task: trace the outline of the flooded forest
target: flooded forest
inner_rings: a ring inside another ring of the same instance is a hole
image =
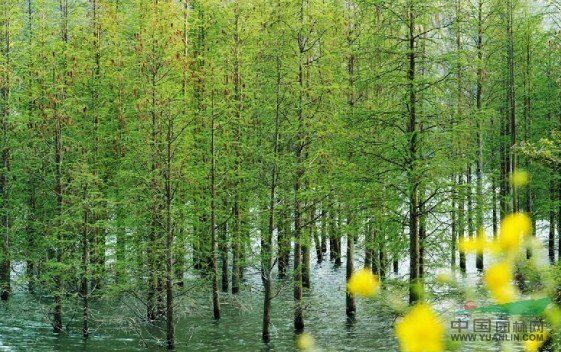
[[[0,350],[5,351],[380,351],[423,352],[464,351],[561,351],[561,178],[561,1],[553,0],[0,0]],[[485,319],[493,330],[480,333]]]

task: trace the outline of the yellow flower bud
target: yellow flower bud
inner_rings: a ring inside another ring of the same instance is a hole
[[[368,297],[375,295],[378,291],[380,287],[380,282],[377,276],[372,273],[368,268],[364,268],[353,273],[349,279],[347,284],[347,288],[348,292],[357,295],[361,296]]]

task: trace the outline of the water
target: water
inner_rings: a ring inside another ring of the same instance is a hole
[[[163,325],[148,326],[142,322],[143,308],[139,301],[129,296],[92,302],[91,337],[85,340],[81,338],[80,301],[78,297],[66,299],[64,317],[68,332],[58,335],[53,333],[49,320],[52,303],[46,298],[40,299],[22,292],[16,292],[9,301],[0,303],[0,351],[130,351],[163,350],[160,346],[164,339]],[[272,302],[272,332],[271,343],[265,345],[261,341],[262,298],[260,279],[257,269],[246,270],[244,286],[240,295],[222,294],[222,318],[219,322],[212,319],[208,283],[198,278],[190,278],[186,283],[186,292],[177,299],[178,320],[176,326],[177,351],[295,351],[292,315],[292,288],[290,280],[276,279],[272,292],[279,292]],[[345,315],[345,289],[344,268],[335,268],[331,263],[327,262],[313,267],[313,288],[304,295],[306,331],[314,336],[318,345],[325,351],[368,351],[397,350],[397,344],[393,337],[392,326],[395,317],[382,303],[375,300],[357,300],[357,319],[350,322]]]
[[[92,301],[91,320],[92,336],[86,340],[81,338],[80,303],[79,297],[68,298],[64,305],[64,318],[68,333],[58,335],[53,333],[49,320],[52,305],[48,298],[32,297],[21,290],[13,295],[9,302],[0,302],[0,351],[163,351],[164,327],[162,323],[150,326],[143,322],[144,309],[139,300],[128,295],[118,298]],[[293,302],[291,280],[276,279],[272,292],[279,292],[272,302],[272,330],[271,344],[261,343],[262,296],[260,277],[256,268],[247,268],[242,291],[239,295],[221,294],[222,308],[222,320],[214,321],[211,316],[210,283],[191,275],[186,281],[186,286],[176,299],[177,308],[176,341],[177,351],[295,351],[292,315]],[[321,264],[312,264],[312,289],[306,292],[304,298],[306,331],[314,337],[321,351],[397,351],[397,342],[394,337],[393,328],[397,315],[388,306],[388,302],[404,302],[406,298],[406,288],[396,284],[389,286],[379,299],[357,299],[357,317],[353,322],[345,317],[345,267],[337,268],[328,261]],[[445,321],[446,329],[463,302],[456,293],[430,285],[437,301],[433,304]],[[501,344],[497,342],[478,343],[464,343],[461,351],[501,351]],[[461,286],[480,286],[480,274],[472,272],[461,280]],[[512,352],[521,350],[518,344],[513,344]],[[473,269],[472,258],[468,257],[468,267]]]

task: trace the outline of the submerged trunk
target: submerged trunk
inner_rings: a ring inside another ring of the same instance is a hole
[[[83,213],[82,236],[82,269],[80,293],[82,297],[82,320],[83,324],[82,329],[82,334],[85,338],[89,336],[89,289],[88,285],[89,275],[89,240],[88,242],[89,234],[89,211],[87,207],[88,201],[88,192],[87,185],[84,185],[83,190],[83,200],[84,206]]]
[[[347,237],[347,247],[346,270],[346,281],[348,282],[354,270],[354,231],[350,228],[355,225],[349,216],[347,219],[348,232]],[[353,294],[347,291],[346,294],[346,315],[351,318],[355,316],[356,310],[355,299]]]
[[[457,213],[458,215],[458,222],[457,226],[458,236],[458,240],[460,241],[465,239],[465,193],[462,187],[463,185],[463,177],[461,172],[458,176],[459,196]],[[464,252],[460,251],[459,256],[459,264],[461,272],[464,273],[466,272],[466,256]]]
[[[554,181],[550,179],[549,184],[549,196],[550,200],[549,211],[549,225],[548,248],[548,254],[550,263],[553,264],[555,263],[555,209],[553,205],[555,201]]]

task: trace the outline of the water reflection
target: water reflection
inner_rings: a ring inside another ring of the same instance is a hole
[[[243,291],[238,295],[222,294],[222,318],[219,322],[212,319],[207,283],[194,278],[186,279],[186,287],[200,287],[187,292],[178,302],[178,321],[176,327],[177,351],[224,351],[235,352],[258,351],[266,352],[279,351],[295,351],[292,316],[293,312],[292,288],[290,278],[284,279],[276,278],[273,292],[281,291],[272,301],[271,330],[271,341],[268,345],[261,342],[262,304],[261,282],[257,268],[246,273]],[[48,319],[50,308],[49,302],[38,303],[35,298],[23,293],[15,293],[11,301],[0,303],[0,351],[145,351],[164,350],[157,344],[164,341],[163,323],[139,324],[142,306],[130,298],[91,303],[95,318],[92,322],[93,334],[86,342],[80,336],[80,315],[69,323],[67,334],[57,335],[53,333]],[[345,312],[345,277],[343,268],[328,263],[314,265],[312,288],[304,297],[306,331],[314,337],[318,346],[327,351],[397,351],[397,343],[394,337],[393,328],[396,316],[384,303],[374,299],[356,299],[356,318],[347,318]],[[438,301],[436,308],[450,318],[461,305],[460,301],[452,297]],[[500,342],[466,343],[461,351],[500,351]],[[474,286],[480,282],[480,274],[471,273],[460,279],[465,286]],[[75,299],[73,307],[68,301],[65,307],[65,318],[68,319],[79,310],[79,300]]]

